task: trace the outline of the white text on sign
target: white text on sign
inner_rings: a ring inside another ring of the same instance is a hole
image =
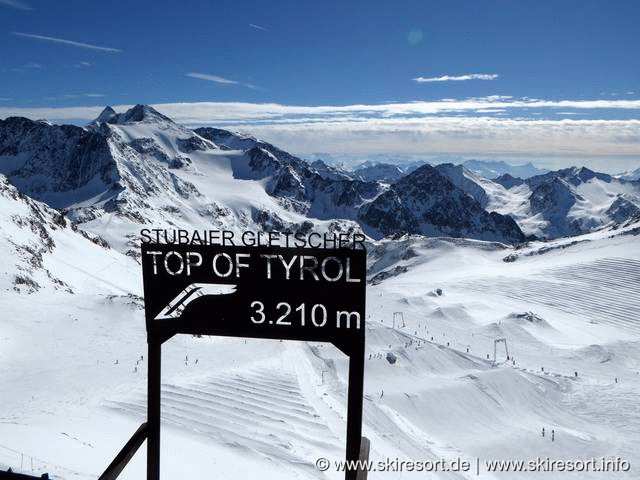
[[[319,258],[313,255],[302,255],[266,254],[252,255],[248,253],[236,253],[232,255],[225,253],[216,253],[210,262],[205,262],[202,255],[196,251],[181,252],[173,250],[167,252],[155,251],[146,251],[152,260],[153,274],[157,275],[162,271],[171,276],[190,276],[196,273],[201,273],[203,269],[210,269],[210,273],[213,278],[240,278],[243,271],[252,268],[257,268],[264,273],[264,280],[310,280],[322,282],[334,282],[361,283],[363,279],[353,277],[350,257],[342,259],[335,256],[327,256],[323,258]]]

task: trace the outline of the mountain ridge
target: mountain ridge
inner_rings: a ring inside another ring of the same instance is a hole
[[[120,241],[110,234],[109,243],[133,255],[135,230],[139,225],[191,226],[198,228],[308,230],[365,232],[373,239],[405,233],[433,236],[444,235],[516,244],[533,235],[552,238],[582,233],[615,222],[621,222],[636,214],[635,184],[583,168],[565,169],[529,178],[521,182],[511,177],[511,188],[481,177],[462,166],[447,164],[432,167],[426,163],[391,182],[361,179],[343,169],[334,169],[322,162],[309,163],[269,143],[250,136],[210,127],[191,129],[179,125],[150,106],[138,105],[118,114],[109,106],[86,127],[53,124],[14,117],[0,121],[0,171],[25,194],[53,206],[84,228],[102,235],[115,225]],[[588,204],[584,185],[594,185],[615,185],[618,190],[596,216]]]

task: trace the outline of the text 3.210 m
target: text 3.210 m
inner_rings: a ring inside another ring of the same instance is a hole
[[[255,300],[251,304],[252,313],[249,319],[256,324],[266,324],[286,327],[295,326],[299,326],[303,327],[308,326],[320,328],[335,325],[335,328],[350,328],[361,329],[361,324],[360,313],[355,311],[337,311],[330,313],[326,307],[322,304],[309,305],[301,303],[295,307],[286,302],[280,302],[275,305],[266,306],[265,303]]]

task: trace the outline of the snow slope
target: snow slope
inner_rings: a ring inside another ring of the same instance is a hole
[[[370,277],[388,271],[368,288],[364,415],[364,434],[372,440],[371,460],[467,460],[474,467],[470,472],[420,473],[426,478],[522,478],[523,474],[491,473],[483,466],[486,460],[529,460],[539,457],[570,461],[620,457],[632,465],[630,472],[606,472],[606,478],[638,478],[638,448],[637,396],[640,392],[639,281],[636,273],[640,258],[636,224],[617,230],[553,244],[537,242],[516,250],[503,244],[454,239],[403,238],[370,246]],[[26,295],[6,286],[0,300],[3,315],[0,322],[0,370],[4,387],[0,392],[0,466],[36,473],[47,471],[62,479],[96,478],[146,416],[146,345],[138,268],[132,259],[83,239],[97,253],[80,267],[74,261],[82,250],[65,248],[63,231],[51,233],[57,246],[44,261],[75,291],[45,287]],[[179,336],[163,345],[163,478],[209,478],[224,471],[226,475],[246,479],[344,478],[336,471],[319,472],[312,463],[321,456],[336,461],[344,455],[347,361],[337,349],[321,344]],[[144,478],[145,452],[142,448],[120,478]],[[417,472],[371,472],[370,478],[412,478]],[[603,472],[583,472],[568,478],[603,478]],[[504,337],[510,356],[507,362],[505,344],[500,342],[493,362],[494,340]],[[566,472],[545,473],[547,478],[566,478]],[[391,352],[397,360],[393,365],[385,358]]]

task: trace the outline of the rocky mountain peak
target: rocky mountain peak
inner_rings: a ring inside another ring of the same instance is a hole
[[[507,189],[510,189],[516,186],[519,186],[526,182],[520,178],[516,177],[509,174],[510,173],[506,173],[494,179],[494,182],[499,184],[503,186]]]
[[[101,115],[106,114],[108,117],[113,111],[113,115],[108,118],[107,122],[111,124],[125,124],[141,122],[144,123],[149,123],[164,122],[175,123],[170,118],[162,114],[149,105],[138,104],[123,113],[117,114],[109,107],[105,108]]]
[[[518,243],[524,241],[524,235],[513,219],[507,216],[485,211],[478,201],[452,182],[435,168],[429,165],[424,165],[402,178],[360,211],[360,219],[369,226],[386,235],[401,232],[431,236],[445,236],[473,238],[508,243]]]
[[[107,123],[114,118],[117,114],[114,109],[110,106],[107,106],[100,114],[91,124],[106,123]]]

